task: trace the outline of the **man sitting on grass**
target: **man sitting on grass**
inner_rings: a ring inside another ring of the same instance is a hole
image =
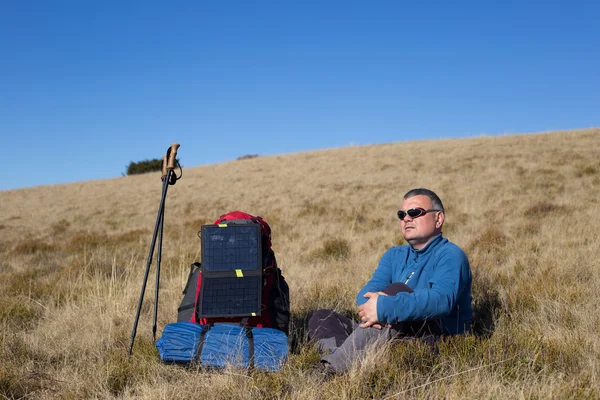
[[[461,334],[469,331],[472,322],[471,291],[472,276],[468,259],[462,250],[442,236],[442,228],[445,218],[443,204],[437,195],[431,190],[421,188],[411,190],[405,194],[398,215],[403,236],[409,245],[393,247],[384,254],[370,281],[359,291],[356,299],[361,323],[357,323],[330,310],[318,310],[311,315],[308,322],[309,339],[315,339],[324,354],[321,361],[325,369],[339,373],[346,371],[368,346],[391,339],[406,337],[421,337],[431,344],[441,335]]]

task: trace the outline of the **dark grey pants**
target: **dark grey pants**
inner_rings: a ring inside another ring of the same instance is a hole
[[[336,372],[340,373],[346,371],[356,359],[363,357],[366,349],[371,346],[384,343],[397,333],[388,328],[377,329],[375,328],[360,328],[359,324],[346,317],[329,310],[318,310],[311,315],[308,321],[308,331],[309,339],[316,340],[319,349],[323,355],[321,361],[325,363]]]
[[[315,340],[322,355],[321,361],[336,372],[341,373],[347,371],[355,360],[363,358],[368,349],[385,343],[391,339],[407,339],[414,340],[416,336],[408,335],[404,331],[406,327],[397,325],[391,328],[385,327],[381,329],[373,328],[360,328],[359,324],[350,319],[331,310],[319,310],[312,313],[308,320],[308,335],[310,340]],[[426,343],[434,348],[437,335],[433,334],[430,330],[426,332],[422,330],[417,336]],[[425,327],[424,322],[420,322],[418,326]]]

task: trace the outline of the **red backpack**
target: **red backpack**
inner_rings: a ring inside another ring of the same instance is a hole
[[[260,225],[263,256],[263,285],[261,303],[261,315],[247,318],[247,325],[257,327],[276,328],[288,334],[289,330],[290,311],[289,306],[289,288],[277,265],[275,255],[271,247],[271,227],[259,216],[255,216],[239,211],[235,211],[220,216],[213,224],[220,224],[224,223],[233,224],[240,224],[255,223]],[[187,285],[183,292],[184,296],[178,310],[178,321],[189,321],[205,325],[221,322],[239,323],[244,319],[240,317],[232,318],[198,318],[198,301],[202,280],[202,268],[200,263],[191,264]]]

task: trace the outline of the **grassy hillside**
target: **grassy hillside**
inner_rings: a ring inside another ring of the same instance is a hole
[[[300,399],[365,398],[600,398],[600,370],[600,312],[600,128],[569,132],[383,144],[249,159],[183,170],[183,179],[169,189],[167,197],[158,331],[174,320],[190,263],[199,259],[198,228],[228,211],[241,210],[263,216],[273,228],[273,248],[290,287],[296,347],[283,371],[275,374],[229,370],[219,374],[160,365],[151,337],[154,267],[148,285],[132,362],[128,361],[127,350],[160,197],[161,185],[159,173],[0,192],[0,398],[296,398]],[[403,243],[396,214],[403,194],[413,187],[427,187],[440,194],[447,211],[444,235],[467,251],[474,273],[474,300],[479,334],[444,341],[436,357],[417,345],[388,346],[344,375],[328,380],[312,371],[319,357],[303,335],[305,313],[321,307],[354,314],[354,296],[371,275],[385,249]],[[181,143],[180,157],[194,150]]]

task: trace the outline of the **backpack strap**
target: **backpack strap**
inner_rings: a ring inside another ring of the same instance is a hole
[[[246,337],[248,338],[249,360],[249,369],[253,369],[254,367],[254,339],[251,326],[247,324],[248,318],[249,317],[244,317],[240,323],[240,325],[245,331]]]
[[[196,356],[196,360],[199,364],[200,361],[203,348],[204,341],[206,333],[210,330],[213,324],[205,324],[207,325],[203,325],[203,326],[198,343],[198,348]]]
[[[251,326],[247,325],[243,328],[245,329],[246,337],[248,338],[249,354],[249,368],[252,369],[254,368],[254,340]]]
[[[195,262],[190,265],[190,269],[187,280],[185,281],[187,282],[190,280],[195,270],[195,268],[201,268],[201,263],[197,262]],[[186,286],[183,291],[182,294],[184,295],[187,293],[188,287]]]

